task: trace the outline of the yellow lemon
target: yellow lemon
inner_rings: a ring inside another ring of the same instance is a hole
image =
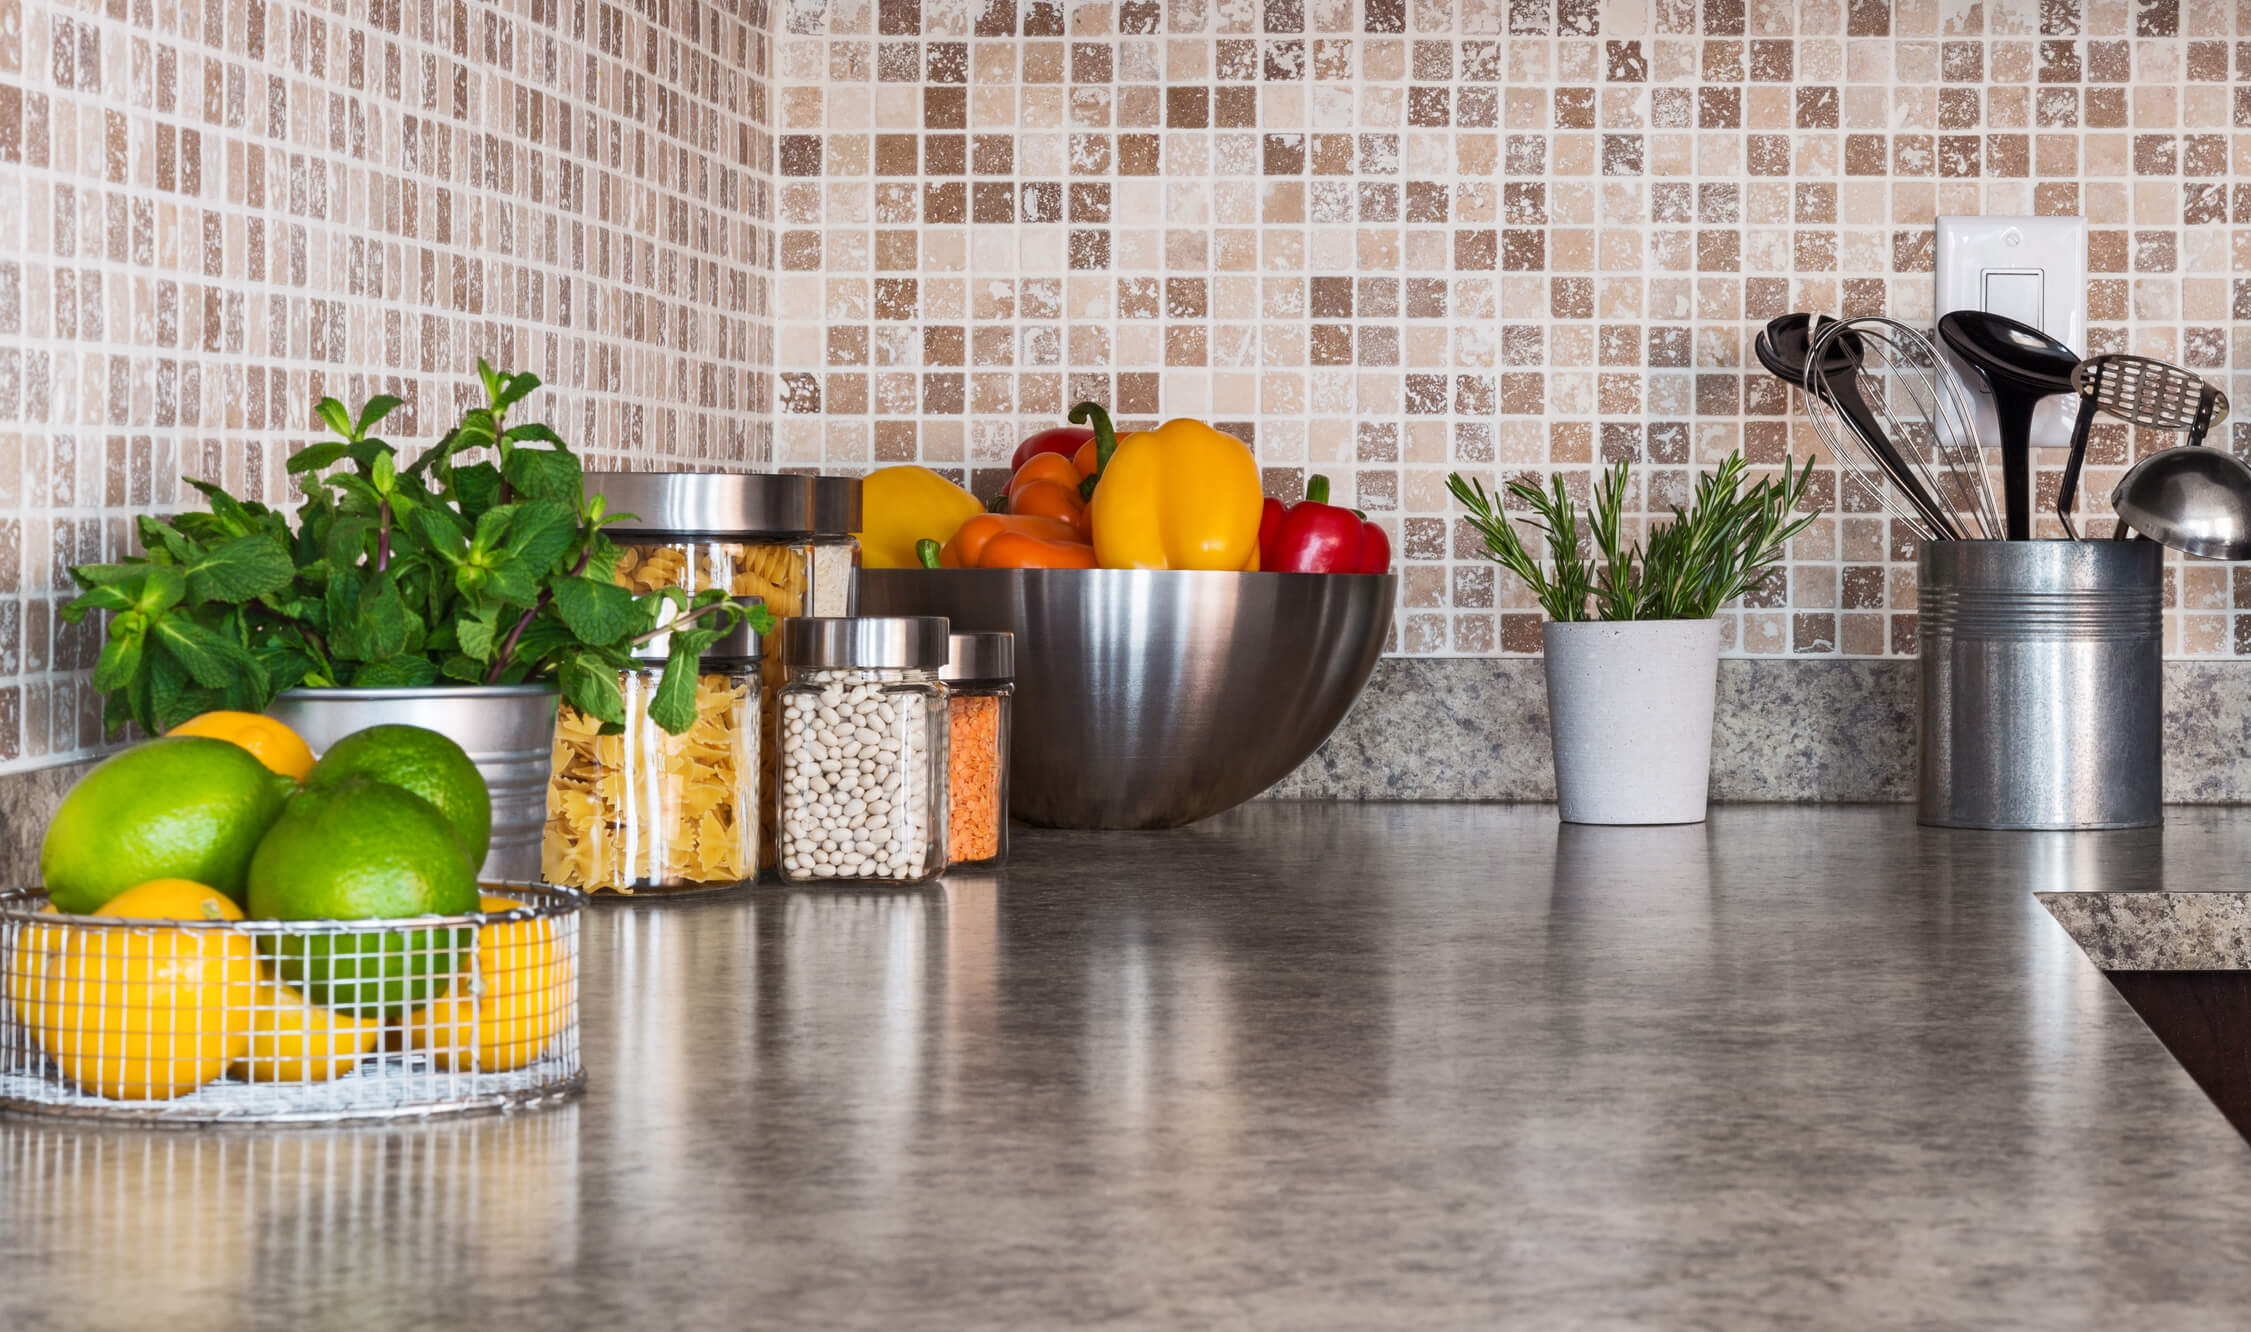
[[[84,1090],[112,1099],[161,1099],[183,1095],[222,1075],[228,1063],[248,1049],[248,1036],[239,1018],[255,992],[255,951],[245,934],[153,927],[69,928],[63,946],[49,955],[41,993],[43,1044],[66,1075]],[[227,897],[208,887],[183,880],[156,880],[132,887],[104,904],[94,915],[138,919],[241,920],[241,911]]]
[[[407,1039],[415,1048],[427,1050],[439,1069],[461,1072],[504,1072],[527,1066],[543,1052],[564,1018],[571,973],[552,920],[538,919],[480,927],[477,954],[477,975],[473,983],[458,983],[450,994],[407,1017]],[[480,909],[486,912],[510,911],[522,904],[489,893],[481,898]]]
[[[11,1020],[16,1027],[28,1033],[38,1033],[43,1025],[42,993],[50,957],[61,948],[66,932],[63,927],[32,924],[16,927],[0,966],[5,973],[5,991],[11,1007]],[[40,909],[43,915],[58,914],[52,903]]]
[[[383,1029],[380,1017],[361,1018],[309,1002],[297,989],[266,976],[255,986],[254,1007],[245,1017],[249,1038],[247,1053],[230,1064],[228,1074],[251,1082],[314,1082],[328,1080],[350,1072],[380,1040]]]
[[[274,719],[257,714],[224,710],[203,713],[169,729],[167,736],[197,736],[227,741],[246,750],[272,771],[302,782],[314,767],[314,757],[307,743],[289,727]]]

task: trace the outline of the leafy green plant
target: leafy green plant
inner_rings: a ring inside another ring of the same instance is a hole
[[[1797,514],[1812,474],[1811,459],[1798,469],[1786,460],[1780,475],[1745,486],[1747,466],[1739,450],[1699,478],[1687,511],[1674,507],[1672,521],[1654,524],[1643,542],[1626,543],[1623,512],[1630,464],[1621,460],[1604,475],[1587,510],[1587,553],[1583,552],[1578,517],[1559,476],[1545,490],[1525,480],[1511,482],[1505,490],[1531,512],[1527,523],[1545,539],[1549,558],[1545,568],[1481,483],[1450,473],[1448,489],[1464,505],[1491,558],[1526,581],[1550,617],[1563,622],[1710,618],[1725,603],[1762,584],[1788,542],[1814,520],[1819,511]]]
[[[99,612],[111,618],[92,682],[106,694],[105,723],[114,737],[129,719],[154,734],[203,711],[221,708],[257,712],[292,687],[424,687],[443,683],[492,685],[553,681],[572,705],[615,730],[626,720],[618,674],[633,667],[630,649],[669,632],[667,661],[648,713],[673,734],[693,725],[697,658],[743,616],[726,591],[632,593],[613,579],[619,551],[601,530],[622,518],[582,492],[582,467],[566,443],[544,423],[509,421],[511,410],[540,385],[533,374],[500,372],[478,362],[485,401],[410,463],[374,432],[401,400],[377,395],[355,416],[334,398],[321,400],[315,412],[338,438],[313,444],[288,460],[304,499],[292,515],[192,479],[210,511],[138,519],[144,555],[69,570],[83,592],[61,612],[71,624]],[[750,615],[763,632],[772,622],[761,608]]]

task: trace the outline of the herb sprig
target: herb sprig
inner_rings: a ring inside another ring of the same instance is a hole
[[[432,448],[402,467],[398,448],[374,433],[402,401],[378,394],[355,415],[331,397],[315,413],[338,438],[310,445],[287,462],[304,498],[293,516],[194,479],[210,511],[138,520],[144,555],[69,570],[82,592],[61,613],[73,625],[98,612],[111,617],[92,683],[107,696],[104,721],[112,737],[130,720],[152,734],[213,708],[260,712],[282,691],[296,687],[426,687],[444,682],[495,685],[553,681],[572,705],[615,731],[626,721],[619,674],[635,666],[630,649],[668,632],[668,659],[648,711],[653,722],[676,735],[693,725],[697,658],[743,616],[726,590],[631,592],[613,580],[619,551],[601,529],[624,518],[582,492],[582,466],[567,444],[545,423],[510,423],[510,411],[540,386],[533,374],[501,372],[477,363],[485,398]],[[773,619],[761,608],[750,615],[763,632]]]
[[[1505,492],[1530,509],[1528,524],[1545,539],[1549,558],[1545,567],[1481,483],[1454,472],[1448,479],[1449,490],[1468,510],[1468,521],[1485,543],[1489,556],[1528,583],[1549,616],[1557,621],[1706,619],[1722,605],[1763,584],[1788,542],[1819,516],[1817,511],[1797,514],[1812,476],[1811,459],[1796,469],[1786,460],[1779,476],[1761,479],[1745,488],[1748,466],[1738,450],[1698,480],[1688,509],[1673,508],[1673,520],[1652,525],[1645,541],[1625,542],[1623,513],[1630,465],[1622,460],[1605,473],[1587,510],[1588,554],[1583,553],[1577,516],[1560,477],[1551,477],[1547,491],[1524,479],[1510,482]]]

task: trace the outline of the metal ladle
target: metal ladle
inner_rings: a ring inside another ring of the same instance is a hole
[[[2251,559],[2251,467],[2229,453],[2213,448],[2178,446],[2147,456],[2128,470],[2111,496],[2119,520],[2113,535],[2120,540],[2136,533],[2190,555],[2230,560]]]

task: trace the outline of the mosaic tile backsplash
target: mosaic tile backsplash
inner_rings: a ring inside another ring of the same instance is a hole
[[[567,434],[612,457],[849,471],[913,459],[991,491],[1018,439],[1084,397],[1104,400],[1129,424],[1197,414],[1251,441],[1275,494],[1317,472],[1392,530],[1403,577],[1396,650],[1410,656],[1536,652],[1537,608],[1481,559],[1443,489],[1449,469],[1497,483],[1558,473],[1580,495],[1607,461],[1636,461],[1635,511],[1664,513],[1702,466],[1739,447],[1767,467],[1817,446],[1750,352],[1758,325],[1791,309],[1932,319],[1933,218],[1949,213],[2086,216],[2090,348],[2179,359],[2241,398],[2239,331],[2251,317],[2251,0],[1843,0],[1169,0],[785,0],[774,8],[540,0],[508,5],[191,3],[174,10],[0,1],[0,181],[0,312],[0,766],[39,763],[92,742],[91,639],[54,624],[61,565],[124,541],[133,511],[178,506],[181,472],[272,488],[320,393],[402,392],[427,430],[480,352],[542,373]],[[1915,650],[1912,544],[1825,467],[1816,496],[1841,508],[1798,540],[1780,577],[1726,619],[1732,653],[1791,658],[1900,656]],[[2168,649],[2177,656],[2251,656],[2251,578],[2190,562],[2169,579]],[[2082,499],[2095,512],[2123,467],[2167,439],[2099,427]],[[2040,491],[2052,497],[2061,451],[2047,452]]]
[[[136,513],[201,503],[179,477],[211,478],[255,499],[288,496],[282,462],[313,435],[312,402],[393,392],[408,403],[384,428],[395,441],[433,440],[472,390],[476,359],[539,374],[551,387],[530,405],[590,453],[744,467],[770,455],[771,28],[761,0],[620,7],[587,0],[531,0],[503,5],[426,0],[356,0],[331,6],[253,0],[0,0],[0,771],[80,754],[99,741],[99,701],[87,685],[97,630],[59,623],[68,565],[121,552]]]

